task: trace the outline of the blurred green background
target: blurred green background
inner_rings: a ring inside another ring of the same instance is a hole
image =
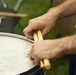
[[[14,29],[14,33],[16,34],[23,35],[24,37],[23,30],[28,24],[28,21],[31,19],[41,15],[47,12],[48,10],[51,6],[51,0],[24,0],[24,1],[21,6],[18,12],[19,13],[24,13],[28,14],[28,17],[24,18],[21,18],[20,22],[18,22],[22,25],[19,25],[17,24]],[[52,69],[48,71],[46,71],[47,75],[68,75],[68,61],[64,59],[59,59],[61,60],[55,60],[51,61],[52,67]],[[59,31],[54,27],[49,34],[45,36],[45,39],[54,39],[59,33]],[[7,3],[9,8],[14,8],[15,4],[16,4],[17,0],[5,0]]]

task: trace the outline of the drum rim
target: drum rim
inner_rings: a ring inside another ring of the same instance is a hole
[[[31,43],[35,42],[34,41],[29,39],[24,36],[18,34],[8,33],[4,32],[0,32],[0,36],[4,36],[16,38],[21,39],[25,41],[27,41]]]

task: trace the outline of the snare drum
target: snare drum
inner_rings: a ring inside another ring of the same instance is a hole
[[[44,75],[43,71],[40,67],[33,64],[32,65],[32,60],[31,62],[28,55],[32,45],[33,41],[30,40],[25,37],[19,35],[7,33],[0,33],[0,75]]]

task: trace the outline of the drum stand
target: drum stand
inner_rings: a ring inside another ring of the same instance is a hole
[[[7,9],[7,5],[5,1],[4,0],[0,0],[0,1],[5,9],[6,7]]]
[[[14,17],[10,17],[6,16],[8,17],[4,16],[5,17],[1,16],[0,19],[0,32],[4,32],[13,33],[14,32],[14,28],[16,24],[19,23],[18,26],[19,24],[19,27],[23,28],[22,27],[20,23],[19,22],[20,18]],[[20,7],[23,2],[23,0],[18,0],[14,8],[15,9],[10,9],[7,4],[5,0],[0,0],[0,2],[2,6],[1,8],[0,6],[0,11],[3,12],[10,12],[17,13]]]

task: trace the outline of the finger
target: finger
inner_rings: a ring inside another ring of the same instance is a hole
[[[29,54],[30,60],[31,60],[34,65],[35,63],[34,59],[32,55],[32,51],[30,51]]]
[[[29,53],[31,60],[34,60],[34,57],[33,53],[34,53],[33,49],[34,45],[32,45],[32,47]]]
[[[34,58],[34,63],[35,65],[39,65],[39,59],[38,58]]]
[[[43,29],[42,34],[44,37],[47,33],[47,30],[45,29]]]
[[[39,59],[37,54],[35,50],[34,44],[33,43],[30,53],[30,57],[33,62],[35,65],[39,64]]]
[[[33,28],[32,31],[29,25],[28,27],[26,27],[23,31],[23,32],[27,38],[32,39],[33,39]]]
[[[30,33],[28,27],[27,26],[23,31],[23,32],[27,38],[32,39],[33,39],[33,33],[31,31]]]
[[[38,54],[34,52],[33,56],[34,54],[34,64],[38,65],[40,60],[41,60],[41,59]]]
[[[29,56],[30,60],[34,60],[34,58],[32,58],[31,54],[31,50],[29,53]]]

